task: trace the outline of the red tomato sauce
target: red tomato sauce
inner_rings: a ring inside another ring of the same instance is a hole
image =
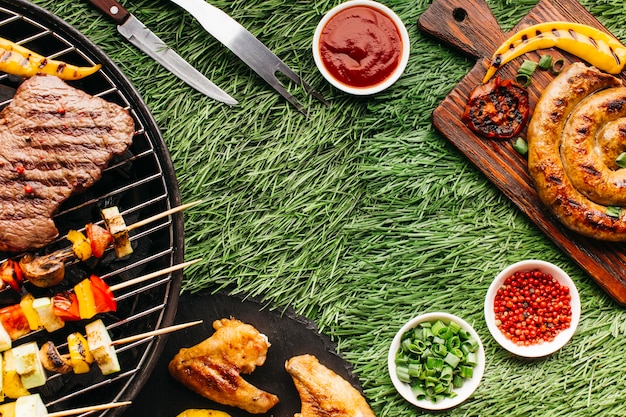
[[[324,64],[332,76],[342,83],[352,87],[362,88],[375,86],[385,81],[393,72],[399,64],[403,47],[399,30],[391,18],[379,11],[366,6],[356,6],[341,11],[324,26],[320,38],[320,55]]]

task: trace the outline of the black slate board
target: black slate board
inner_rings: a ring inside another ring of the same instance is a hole
[[[310,320],[296,314],[291,310],[273,310],[255,300],[238,298],[221,293],[211,294],[206,291],[197,294],[181,296],[175,323],[184,323],[197,320],[203,320],[202,324],[181,330],[169,335],[165,348],[149,380],[123,416],[175,417],[181,412],[190,408],[215,409],[225,411],[233,417],[248,417],[252,415],[242,410],[217,404],[194,393],[172,379],[167,370],[167,365],[180,348],[193,346],[215,333],[212,327],[213,320],[232,317],[254,326],[268,337],[272,345],[269,349],[266,363],[244,378],[258,387],[279,396],[280,403],[263,416],[284,417],[292,417],[301,410],[300,399],[292,380],[284,368],[285,361],[293,356],[307,353],[315,355],[322,363],[350,382],[361,392],[359,380],[353,373],[350,364],[337,354],[335,344],[326,336],[320,333],[316,324]]]

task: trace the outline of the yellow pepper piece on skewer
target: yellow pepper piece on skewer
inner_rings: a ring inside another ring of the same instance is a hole
[[[20,305],[24,314],[26,317],[29,324],[30,330],[34,331],[39,329],[43,327],[39,317],[36,311],[33,307],[34,296],[29,293],[23,296],[20,301]]]
[[[94,358],[89,348],[87,340],[79,333],[75,332],[67,336],[68,347],[70,354],[70,360],[75,374],[80,374],[89,372],[90,368],[90,364],[94,362]]]
[[[88,260],[92,255],[92,251],[91,244],[85,235],[79,231],[75,230],[69,230],[67,234],[67,238],[72,244],[72,249],[74,253],[79,260],[84,261]]]
[[[535,24],[516,33],[503,43],[499,47],[492,56],[491,63],[483,80],[484,84],[494,75],[497,70],[508,62],[528,52],[555,47],[573,54],[599,69],[612,74],[617,74],[622,71],[626,62],[626,47],[612,36],[591,26],[569,22],[558,21]]]
[[[95,303],[94,295],[91,286],[91,281],[87,278],[74,286],[74,290],[78,300],[79,312],[81,319],[88,319],[93,317],[98,312]]]
[[[0,38],[0,71],[24,77],[31,77],[38,74],[44,74],[53,75],[65,80],[76,80],[85,77],[94,73],[101,68],[100,64],[89,67],[81,67],[69,64],[61,61],[49,59],[4,38]]]

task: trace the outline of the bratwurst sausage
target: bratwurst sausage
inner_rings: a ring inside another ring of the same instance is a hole
[[[617,155],[626,150],[626,105],[626,90],[619,79],[581,63],[576,63],[569,66],[546,87],[538,101],[528,127],[528,161],[529,171],[540,199],[565,226],[588,237],[611,241],[626,241],[626,215],[622,213],[619,217],[607,214],[607,206],[626,206],[626,174],[618,170],[614,161]]]

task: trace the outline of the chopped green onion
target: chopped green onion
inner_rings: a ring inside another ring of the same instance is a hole
[[[437,320],[431,327],[432,333],[435,335],[439,335],[440,331],[446,327],[444,323],[440,320]]]
[[[464,378],[471,378],[473,375],[473,369],[475,369],[471,366],[461,366],[460,369],[460,376],[462,376]]]
[[[458,348],[461,346],[461,342],[458,336],[455,335],[453,336],[447,340],[446,345],[446,347],[448,350],[449,351],[453,349]]]
[[[565,63],[564,59],[561,58],[555,61],[554,61],[551,67],[551,72],[556,75],[557,74],[558,74],[561,72],[565,65]]]
[[[442,381],[447,382],[446,386],[447,385],[452,381],[453,377],[453,368],[449,366],[444,366],[444,367],[441,372],[440,379]]]
[[[622,209],[621,207],[613,206],[607,206],[606,209],[606,214],[611,217],[619,218],[621,214]]]
[[[462,329],[457,322],[445,323],[441,320],[423,323],[405,333],[395,359],[398,377],[401,381],[409,384],[413,393],[418,400],[428,400],[435,403],[445,398],[451,398],[457,395],[453,390],[461,387],[466,379],[472,378],[474,368],[477,363],[477,353],[480,343],[467,331]]]
[[[438,335],[441,339],[447,340],[452,337],[454,333],[453,333],[452,329],[449,326],[442,329],[441,329]]]
[[[444,361],[453,368],[454,368],[460,363],[461,359],[461,358],[457,356],[450,352],[447,352],[446,357],[445,356]]]
[[[548,70],[550,67],[552,63],[552,56],[548,55],[542,55],[539,61],[538,66],[541,70]]]
[[[528,60],[524,60],[522,64],[518,70],[518,74],[524,74],[530,76],[532,76],[538,65],[536,62]]]
[[[465,362],[467,365],[471,365],[473,366],[477,365],[477,357],[475,353],[474,352],[470,352],[465,358]]]
[[[411,390],[418,400],[422,400],[426,399],[427,395],[426,392],[421,385],[415,385],[411,387]]]
[[[444,362],[441,358],[432,356],[434,357],[429,357],[426,362],[426,368],[431,370],[438,371],[442,371]]]
[[[410,383],[411,379],[411,377],[409,373],[409,368],[407,367],[401,366],[397,366],[396,369],[396,373],[399,380],[406,383]]]
[[[426,344],[421,340],[416,340],[415,342],[408,345],[407,348],[411,352],[419,354],[423,353],[426,348]]]
[[[459,337],[463,340],[467,340],[471,338],[471,333],[464,329],[460,329],[458,333]]]
[[[420,363],[410,363],[408,366],[408,375],[411,377],[418,377],[421,375],[422,371],[422,364]]]
[[[445,356],[447,353],[447,348],[444,341],[443,343],[436,343],[433,347],[433,352],[435,356],[441,357]]]
[[[536,62],[528,60],[524,60],[521,66],[519,67],[518,72],[516,77],[516,81],[520,84],[525,87],[529,86],[531,82],[531,78],[538,65]]]
[[[461,328],[458,324],[454,322],[450,322],[448,326],[451,329],[454,334],[458,334],[462,329]]]
[[[526,88],[527,87],[530,85],[531,81],[531,76],[527,74],[517,74],[515,80],[517,83]]]
[[[623,168],[626,168],[626,152],[622,152],[616,159],[615,161],[617,165]]]
[[[453,379],[452,384],[454,388],[458,388],[462,387],[463,384],[465,379],[459,374],[455,374],[453,377]]]
[[[528,146],[527,142],[523,138],[519,137],[513,142],[512,147],[520,154],[524,156],[527,155],[528,151]]]

